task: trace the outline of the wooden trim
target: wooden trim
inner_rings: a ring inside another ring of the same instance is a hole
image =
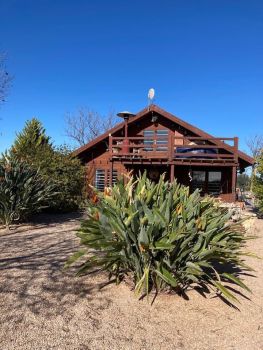
[[[230,162],[215,161],[207,162],[200,162],[180,161],[174,161],[170,162],[166,160],[158,159],[150,159],[144,160],[142,159],[138,160],[130,159],[126,159],[121,161],[122,164],[127,165],[133,165],[131,164],[138,165],[169,165],[173,164],[177,166],[204,166],[219,167],[217,166],[224,167],[231,167],[236,166],[236,163]]]
[[[199,166],[209,166],[213,167],[222,166],[231,167],[236,166],[236,163],[222,162],[217,161],[219,162],[214,161],[210,163],[208,162],[182,162],[176,161],[178,162],[174,162],[174,164],[180,166],[180,165]]]
[[[185,138],[189,140],[193,140],[210,141],[234,141],[235,137],[210,137],[190,136],[175,136],[175,139],[185,139]],[[228,146],[230,146],[229,144]]]
[[[219,154],[221,153],[212,154],[202,153],[201,152],[197,153],[185,152],[187,153],[174,153],[174,158],[181,158],[185,159],[189,157],[190,157],[193,159],[195,159],[195,157],[199,157],[203,159],[210,158],[216,159],[220,159],[229,158],[234,159],[234,158],[233,154]]]

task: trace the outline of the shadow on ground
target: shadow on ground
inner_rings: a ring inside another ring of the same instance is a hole
[[[92,308],[92,294],[98,292],[98,281],[94,282],[94,278],[81,277],[75,277],[75,269],[64,269],[65,261],[79,248],[78,241],[74,233],[79,226],[79,221],[81,217],[79,214],[69,215],[64,214],[60,216],[43,215],[34,220],[30,227],[27,225],[20,226],[6,234],[1,235],[0,272],[0,300],[2,314],[1,323],[6,322],[21,322],[24,316],[25,311],[30,311],[33,315],[41,314],[47,318],[59,315],[63,316],[66,320],[71,317],[71,309],[82,299],[90,299],[90,305]],[[103,297],[103,292],[99,292],[95,299],[101,298],[100,304],[103,309],[110,302]],[[8,312],[8,308],[12,308],[12,312]]]

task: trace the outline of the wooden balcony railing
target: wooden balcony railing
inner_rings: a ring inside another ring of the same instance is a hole
[[[133,160],[166,159],[171,162],[175,162],[184,163],[196,161],[219,162],[227,162],[238,163],[238,137],[228,138],[218,137],[214,138],[194,137],[178,137],[173,134],[168,136],[142,137],[144,136],[130,137],[109,137],[109,152],[112,159]]]

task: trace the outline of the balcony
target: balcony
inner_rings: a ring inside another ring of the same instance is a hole
[[[110,159],[113,161],[118,160],[127,163],[167,163],[171,164],[222,165],[237,165],[238,161],[238,137],[228,138],[221,138],[188,137],[178,137],[173,134],[168,136],[148,137],[144,136],[130,137],[109,137],[109,147]]]

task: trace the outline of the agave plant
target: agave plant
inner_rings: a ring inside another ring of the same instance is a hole
[[[55,195],[54,186],[42,178],[38,171],[30,169],[29,166],[15,159],[10,160],[5,156],[0,163],[0,221],[9,229],[10,224],[23,220],[34,213],[39,211],[48,205],[48,201]]]
[[[182,292],[192,285],[208,286],[224,297],[233,301],[237,301],[236,296],[228,288],[224,282],[230,282],[250,291],[236,273],[229,273],[229,266],[232,270],[243,269],[250,269],[245,264],[242,258],[245,254],[242,250],[246,240],[243,227],[240,223],[231,223],[229,219],[232,214],[218,206],[213,198],[202,198],[198,190],[190,195],[188,187],[183,186],[175,182],[171,183],[166,182],[163,175],[156,184],[147,179],[146,174],[136,179],[130,178],[127,183],[120,182],[111,189],[107,189],[102,195],[98,193],[88,207],[88,219],[83,222],[77,235],[81,238],[81,245],[86,247],[72,256],[67,263],[68,266],[82,256],[88,254],[86,260],[79,269],[78,274],[84,274],[95,266],[108,271],[111,277],[113,274],[119,282],[126,274],[132,276],[134,282],[135,292],[139,295],[148,295],[151,290],[159,291],[169,288]]]

